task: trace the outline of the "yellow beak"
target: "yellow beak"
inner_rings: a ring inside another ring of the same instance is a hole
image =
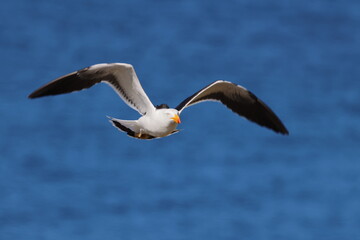
[[[171,118],[172,120],[178,124],[182,123],[181,122],[180,118],[178,114],[175,114],[174,117]]]

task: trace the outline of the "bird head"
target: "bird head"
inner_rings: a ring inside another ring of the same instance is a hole
[[[165,116],[165,118],[166,118],[177,124],[181,123],[180,117],[179,116],[179,112],[175,109],[162,109],[159,111],[162,111]]]

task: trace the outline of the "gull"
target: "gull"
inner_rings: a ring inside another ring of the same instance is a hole
[[[111,86],[126,104],[140,113],[141,117],[137,120],[125,120],[109,117],[109,121],[117,128],[121,131],[125,132],[128,136],[140,139],[152,139],[165,137],[178,132],[177,126],[181,123],[180,115],[184,109],[191,106],[204,101],[215,101],[220,102],[237,114],[259,125],[270,129],[277,133],[288,135],[288,131],[282,122],[268,106],[247,89],[228,81],[218,80],[208,85],[185,99],[176,108],[171,108],[166,104],[162,104],[154,106],[143,89],[132,65],[125,63],[103,63],[90,66],[58,78],[46,84],[27,96],[32,99],[45,96],[63,94],[81,90],[89,88],[98,83],[103,82]]]

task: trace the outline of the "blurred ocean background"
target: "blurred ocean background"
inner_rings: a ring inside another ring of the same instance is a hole
[[[0,82],[0,240],[119,239],[123,240],[248,239],[301,240],[305,239],[328,240],[360,240],[360,1],[351,0],[275,1],[204,1],[188,0],[176,1],[24,0],[4,0],[0,9],[0,65],[2,78]],[[27,95],[45,83],[60,76],[93,64],[104,62],[124,62],[133,64],[145,90],[154,104],[166,103],[173,107],[202,87],[220,78],[245,86],[270,106],[290,130],[290,135],[285,137],[242,119],[218,103],[203,103],[185,110],[182,115],[181,133],[160,140],[144,141],[129,138],[108,124],[106,115],[126,119],[137,119],[139,114],[123,103],[108,85],[100,85],[83,92],[32,100],[27,99]]]

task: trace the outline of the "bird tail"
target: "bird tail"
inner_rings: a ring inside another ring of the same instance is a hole
[[[136,135],[139,131],[139,127],[137,123],[137,120],[124,120],[113,118],[108,116],[110,122],[111,122],[113,126],[117,128],[121,131],[126,132],[129,136],[133,137],[137,136]]]

